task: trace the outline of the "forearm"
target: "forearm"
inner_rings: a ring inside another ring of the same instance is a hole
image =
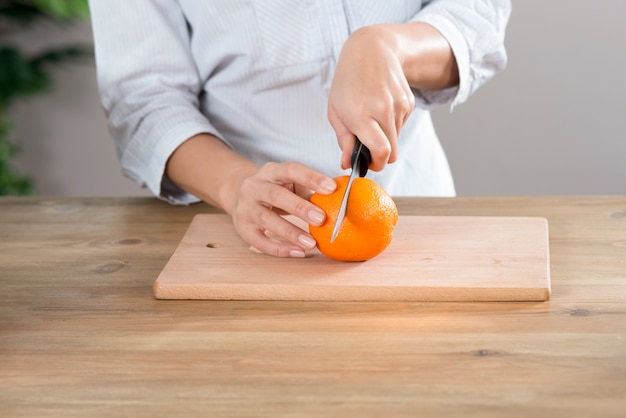
[[[255,163],[236,153],[216,137],[208,134],[199,134],[185,141],[170,157],[166,166],[166,176],[181,188],[208,203],[232,213],[236,198],[235,194],[244,178],[257,171],[259,167]]]
[[[412,87],[429,90],[439,90],[457,85],[459,81],[459,74],[455,57],[448,42],[439,31],[427,24],[419,22],[412,22],[397,26],[396,33],[399,55],[407,80]]]
[[[423,22],[410,22],[401,24],[383,24],[362,28],[353,35],[368,37],[365,44],[373,42],[383,42],[385,47],[390,49],[393,55],[397,57],[410,86],[418,89],[435,90],[443,89],[457,85],[459,81],[459,75],[456,60],[448,42],[442,34],[433,27]]]

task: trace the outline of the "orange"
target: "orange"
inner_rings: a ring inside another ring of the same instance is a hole
[[[379,184],[367,178],[356,178],[353,183],[346,209],[346,215],[335,241],[331,242],[332,233],[349,177],[345,176],[335,177],[338,187],[331,195],[314,194],[309,200],[326,212],[326,221],[320,226],[309,225],[309,230],[317,242],[317,246],[321,253],[332,259],[344,261],[362,261],[370,259],[376,256],[386,249],[392,240],[392,234],[398,218],[397,208],[392,198]]]

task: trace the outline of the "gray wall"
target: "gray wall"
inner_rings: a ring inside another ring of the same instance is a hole
[[[624,73],[626,66],[626,2],[619,0],[584,1],[578,0],[514,1],[512,18],[507,31],[508,68],[480,90],[465,104],[455,109],[452,114],[442,108],[435,113],[437,129],[448,155],[455,178],[458,193],[464,195],[620,194],[626,194],[626,80]]]
[[[503,195],[626,194],[626,121],[626,83],[623,72],[626,65],[625,42],[626,3],[622,0],[580,1],[553,0],[549,1],[516,1],[506,40],[509,54],[509,67],[476,93],[470,100],[453,111],[443,108],[434,112],[436,127],[450,160],[459,195]],[[11,110],[15,127],[14,132],[23,149],[18,168],[33,175],[40,195],[99,196],[147,195],[146,191],[121,176],[112,141],[108,137],[96,90],[95,68],[91,62],[75,65],[65,65],[55,72],[56,87],[52,94],[21,101]],[[32,51],[48,45],[72,41],[91,42],[90,26],[84,23],[67,30],[48,26],[17,35],[19,42]]]
[[[54,69],[54,90],[49,94],[20,100],[11,109],[15,139],[20,143],[22,150],[17,166],[24,173],[28,173],[34,178],[38,195],[90,196],[128,196],[149,194],[121,175],[114,147],[107,130],[97,91],[95,67],[91,59],[80,63],[66,63]],[[68,28],[47,24],[16,35],[16,40],[28,50],[36,51],[47,47],[77,43],[92,43],[91,30],[89,23],[82,23]]]

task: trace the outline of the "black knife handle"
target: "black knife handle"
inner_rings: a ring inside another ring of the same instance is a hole
[[[359,176],[363,177],[367,174],[369,166],[371,162],[371,155],[370,151],[367,146],[361,143],[361,142],[357,137],[355,145],[351,158],[351,165],[354,166],[355,159],[359,157]],[[362,145],[360,154],[359,151],[360,145]]]

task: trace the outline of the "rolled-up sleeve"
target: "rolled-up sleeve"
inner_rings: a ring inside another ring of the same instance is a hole
[[[199,110],[199,93],[202,87],[189,47],[189,35],[185,19],[176,1],[157,0],[143,1],[111,0],[90,0],[99,88],[102,102],[107,118],[109,130],[115,142],[123,173],[136,182],[150,189],[153,194],[173,203],[183,204],[199,201],[196,197],[186,193],[164,177],[165,166],[170,155],[187,139],[199,133],[209,133],[219,136],[217,131]]]
[[[511,0],[432,0],[416,14],[412,20],[427,23],[434,27],[448,40],[456,60],[459,72],[459,85],[453,88],[437,91],[416,90],[418,104],[428,109],[449,102],[452,110],[456,105],[463,103],[482,85],[507,66],[507,56],[504,44],[506,26],[511,12]]]

